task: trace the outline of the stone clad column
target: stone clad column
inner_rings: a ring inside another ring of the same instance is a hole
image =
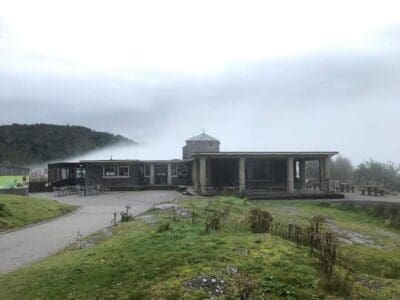
[[[172,166],[170,162],[168,165],[167,177],[168,175],[167,179],[168,185],[172,185]]]
[[[245,163],[245,159],[246,158],[242,157],[240,158],[239,159],[239,194],[241,195],[245,192],[246,184]]]
[[[294,193],[294,162],[293,158],[288,158],[287,161],[287,192],[290,193]]]
[[[330,162],[330,159],[331,158],[328,157],[324,158],[323,166],[324,182],[324,187],[325,185],[324,192],[325,192],[329,193],[330,191],[331,170]]]
[[[154,168],[154,164],[150,164],[150,185],[154,185],[155,183],[155,175]]]
[[[300,186],[302,189],[305,188],[305,182],[306,178],[305,173],[305,164],[306,164],[305,160],[300,160],[299,166],[300,170],[299,169],[300,173]]]
[[[198,169],[198,165],[196,160],[194,158],[192,166],[192,175],[193,187],[196,192],[199,192],[199,186]]]
[[[319,158],[319,163],[320,181],[320,190],[324,192],[326,191],[325,176],[325,159],[321,158],[320,160]]]
[[[199,172],[200,188],[200,193],[202,194],[206,194],[207,183],[206,172],[206,158],[200,158],[200,168]]]

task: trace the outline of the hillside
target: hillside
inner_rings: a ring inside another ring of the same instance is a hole
[[[358,209],[357,204],[304,201],[265,201],[253,202],[229,197],[208,198],[190,198],[177,200],[174,207],[165,205],[163,210],[155,208],[132,221],[115,226],[109,232],[101,231],[82,240],[58,254],[11,273],[0,276],[0,289],[4,299],[241,299],[400,299],[400,268],[399,229],[386,227],[384,219]],[[271,226],[263,222],[263,217],[254,213],[254,209],[261,212],[269,212],[272,219]],[[316,227],[312,227],[317,219],[319,223],[317,236],[324,237],[319,247],[316,239],[308,239],[316,233]],[[333,229],[340,238],[336,239]]]
[[[20,124],[14,124],[10,125],[4,125],[0,126],[0,164],[8,164],[25,165],[45,162],[57,159],[63,159],[82,154],[104,147],[122,143],[125,144],[130,144],[135,142],[122,136],[112,134],[105,132],[98,132],[88,128],[80,126],[66,126],[46,124],[34,124],[30,125]]]
[[[71,212],[77,207],[55,201],[33,197],[29,197],[17,195],[0,195],[0,232],[25,226],[30,224],[37,223],[51,219]]]

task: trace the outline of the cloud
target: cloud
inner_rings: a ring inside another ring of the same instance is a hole
[[[131,158],[179,158],[184,140],[204,129],[221,139],[223,150],[338,150],[358,162],[371,157],[376,159],[400,161],[400,143],[392,134],[400,124],[398,116],[400,87],[397,82],[400,77],[400,59],[397,54],[400,47],[399,26],[391,26],[365,40],[360,48],[345,48],[325,47],[297,56],[262,59],[255,61],[232,61],[218,72],[200,73],[156,70],[152,67],[136,67],[128,64],[121,68],[111,68],[107,71],[90,71],[81,68],[73,60],[21,50],[11,53],[6,46],[0,47],[8,56],[9,61],[5,64],[5,58],[0,58],[0,103],[2,110],[1,124],[43,122],[61,124],[74,124],[124,135],[147,145],[127,152]],[[3,27],[0,18],[0,40]]]

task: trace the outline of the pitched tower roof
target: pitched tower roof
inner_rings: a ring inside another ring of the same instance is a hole
[[[214,141],[219,142],[219,140],[203,132],[203,133],[200,134],[191,138],[190,138],[185,141]]]

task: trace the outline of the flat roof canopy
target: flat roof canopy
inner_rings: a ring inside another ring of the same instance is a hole
[[[291,158],[289,157],[298,158],[316,159],[319,158],[330,157],[338,154],[339,152],[334,151],[324,152],[314,151],[316,152],[225,152],[203,153],[196,153],[191,156],[194,158],[199,157],[222,158],[229,158],[252,157],[272,158]]]

